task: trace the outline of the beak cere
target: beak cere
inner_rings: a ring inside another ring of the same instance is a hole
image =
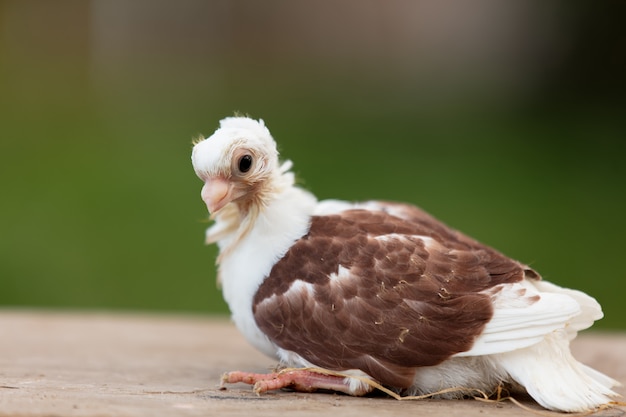
[[[209,212],[213,213],[219,210],[232,200],[231,193],[231,183],[225,179],[219,178],[210,178],[206,180],[201,192],[201,198],[205,203]]]

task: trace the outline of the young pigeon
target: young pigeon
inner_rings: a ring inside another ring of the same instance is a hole
[[[536,271],[446,226],[416,206],[378,201],[355,203],[334,200],[318,201],[312,194],[295,185],[290,161],[280,164],[276,144],[263,121],[242,117],[224,118],[213,135],[196,143],[191,156],[195,172],[204,183],[201,194],[214,223],[206,232],[206,243],[218,243],[218,278],[236,326],[253,346],[293,370],[265,375],[238,371],[225,374],[224,381],[254,384],[257,393],[288,387],[303,391],[328,389],[360,396],[372,390],[365,377],[402,395],[430,394],[453,388],[439,397],[458,398],[478,390],[491,394],[503,385],[525,389],[544,408],[568,412],[592,410],[611,402],[617,381],[575,360],[568,346],[578,331],[589,327],[603,315],[599,304],[587,294],[545,282]]]

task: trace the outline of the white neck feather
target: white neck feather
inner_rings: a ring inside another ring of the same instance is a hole
[[[252,312],[252,300],[260,284],[269,273],[272,267],[286,252],[295,241],[307,233],[310,225],[310,218],[317,202],[314,196],[308,192],[293,185],[293,174],[289,172],[281,172],[280,179],[282,183],[275,185],[264,206],[252,211],[242,218],[237,208],[225,207],[215,218],[215,223],[207,232],[207,241],[217,241],[220,250],[218,275],[222,285],[223,295],[231,310],[233,319],[240,330],[252,344],[269,355],[275,356],[275,349],[257,327]]]

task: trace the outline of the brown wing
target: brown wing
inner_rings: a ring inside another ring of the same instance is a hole
[[[295,352],[315,365],[334,370],[360,369],[379,381],[390,386],[406,387],[411,384],[416,367],[435,365],[457,353],[469,350],[494,312],[489,294],[480,292],[499,284],[519,281],[524,278],[524,267],[494,250],[456,232],[419,211],[403,216],[393,210],[379,211],[356,209],[334,215],[313,217],[309,233],[295,243],[280,261],[275,265],[255,296],[253,310],[257,324],[278,346]],[[392,205],[396,209],[409,206]]]

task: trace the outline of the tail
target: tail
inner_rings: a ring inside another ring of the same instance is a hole
[[[526,348],[496,355],[496,362],[506,370],[513,380],[524,386],[529,395],[545,408],[558,411],[573,412],[580,412],[593,410],[612,401],[619,395],[610,389],[620,384],[617,381],[577,361],[570,352],[567,334],[563,331],[557,331],[547,336],[542,342]]]
[[[566,324],[564,328],[547,334],[541,342],[525,348],[494,355],[494,359],[502,366],[515,381],[522,385],[533,398],[544,407],[553,410],[569,412],[580,412],[592,410],[609,403],[620,395],[610,389],[621,384],[604,374],[577,361],[571,353],[569,343],[576,335],[578,331],[590,327],[594,321],[602,317],[602,311],[596,300],[579,291],[561,288],[545,281],[532,282],[540,292],[558,293],[569,296],[580,304],[580,313]]]

